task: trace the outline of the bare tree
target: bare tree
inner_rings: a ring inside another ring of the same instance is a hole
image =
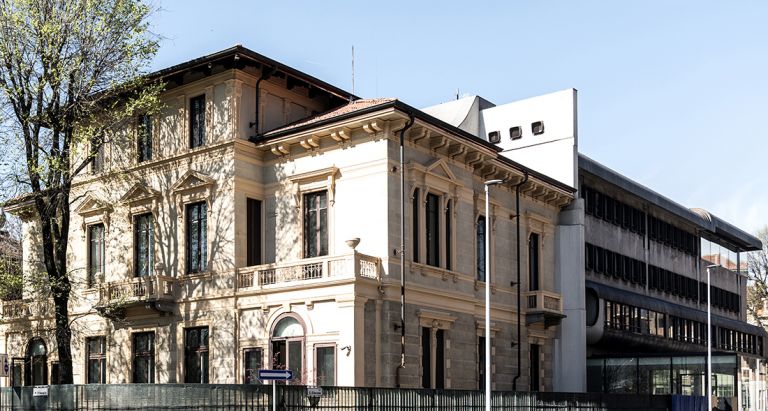
[[[0,115],[3,140],[16,140],[21,147],[21,160],[18,182],[22,184],[33,215],[40,227],[41,259],[54,307],[55,335],[62,383],[72,383],[71,329],[68,313],[71,285],[67,263],[68,234],[70,227],[70,194],[74,179],[93,161],[102,146],[136,115],[157,104],[160,85],[152,85],[142,76],[157,48],[157,38],[148,29],[148,17],[154,11],[140,0],[0,0]]]
[[[766,327],[765,320],[768,313],[763,311],[764,301],[768,301],[768,226],[758,231],[757,236],[761,241],[763,245],[762,250],[752,252],[747,254],[748,274],[750,279],[747,290],[747,308],[748,312],[757,322],[761,326]]]

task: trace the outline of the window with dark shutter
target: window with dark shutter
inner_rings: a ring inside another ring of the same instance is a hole
[[[138,117],[137,132],[137,146],[138,162],[148,161],[152,159],[152,124],[151,117],[145,114]]]
[[[198,203],[188,204],[186,207],[186,223],[187,255],[187,273],[201,273],[207,271],[207,205],[204,201]]]
[[[190,116],[189,120],[190,124],[190,148],[196,148],[205,145],[205,95],[199,95],[201,96],[194,97],[190,99]]]

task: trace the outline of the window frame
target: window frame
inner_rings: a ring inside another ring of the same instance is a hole
[[[534,231],[528,234],[528,268],[529,266],[528,287],[529,291],[538,291],[542,289],[541,278],[541,240],[543,236],[539,232]],[[536,240],[535,244],[531,244],[534,237]]]
[[[102,222],[97,222],[92,224],[87,224],[86,229],[87,259],[86,264],[87,264],[86,281],[88,288],[93,288],[104,278],[106,265],[106,225]],[[97,229],[98,227],[101,231],[100,240],[97,245],[99,253],[98,257],[99,261],[97,265],[94,264],[92,252],[94,245],[93,234],[92,230]],[[100,268],[100,270],[93,271],[97,268]],[[101,275],[101,279],[96,277]]]
[[[474,225],[475,231],[475,279],[479,282],[485,282],[487,278],[486,267],[486,261],[485,261],[487,254],[486,246],[487,234],[486,230],[488,226],[487,224],[486,215],[480,214],[476,216]],[[482,241],[480,241],[480,228],[481,226],[483,231],[482,236]],[[482,279],[481,276],[481,267],[482,269]],[[481,264],[481,257],[482,259],[482,267]],[[480,249],[480,248],[482,248],[482,254]]]
[[[246,266],[252,266],[264,264],[264,202],[263,200],[250,197],[246,197]]]
[[[338,362],[337,347],[336,343],[318,343],[320,344],[315,344],[314,349],[315,374],[314,377],[315,381],[315,385],[322,386],[333,386],[338,385]],[[319,373],[320,369],[320,365],[318,351],[321,349],[330,349],[333,355],[333,367],[332,378],[333,380],[331,384],[325,384],[321,383]]]
[[[189,112],[188,121],[189,128],[188,143],[189,149],[194,149],[206,146],[207,129],[207,111],[208,99],[205,92],[203,93],[189,98],[188,103]],[[198,105],[195,103],[202,101],[202,106]],[[195,111],[196,108],[200,109],[199,113]],[[197,130],[198,136],[194,135]]]
[[[86,353],[85,352],[86,366],[85,368],[86,374],[85,380],[87,384],[106,384],[107,362],[107,341],[106,336],[101,335],[99,336],[92,336],[86,337],[85,341]],[[98,382],[92,382],[91,363],[95,360],[99,365],[99,371]],[[91,349],[91,342],[95,341],[100,343],[101,352],[97,353],[93,353]]]
[[[136,160],[138,164],[151,161],[153,160],[153,150],[154,146],[153,141],[153,122],[154,120],[150,114],[144,113],[137,116],[136,131],[136,149],[137,151]]]
[[[133,273],[134,277],[152,276],[154,271],[154,264],[155,252],[154,248],[155,242],[155,222],[154,213],[150,212],[132,215],[133,231]],[[148,260],[147,271],[142,274],[139,267],[140,257],[140,244],[142,236],[140,231],[139,220],[148,218],[148,227],[145,228],[146,236],[146,251],[147,255],[143,256]]]
[[[137,361],[141,358],[146,358],[149,363],[149,367],[148,381],[145,383],[155,383],[156,365],[156,331],[139,331],[131,334],[131,342],[132,346],[131,353],[131,362],[132,370],[131,375],[132,379],[131,383],[137,383]],[[137,337],[146,335],[147,336],[151,336],[150,340],[151,345],[149,351],[140,353],[137,349]]]
[[[192,275],[207,273],[209,270],[208,251],[209,247],[208,240],[208,215],[209,205],[207,201],[203,200],[184,204],[184,217],[185,255],[185,274]],[[193,208],[197,208],[198,221],[197,222],[196,233],[198,238],[197,243],[197,250],[192,250],[192,238],[193,230],[191,218],[191,213]],[[197,253],[197,265],[193,267],[192,261],[193,251]]]
[[[95,135],[90,138],[89,143],[89,155],[93,150],[93,146],[98,144],[98,148],[96,149],[90,164],[90,172],[93,174],[97,174],[103,172],[105,167],[105,143],[103,135]]]
[[[330,254],[329,243],[330,232],[329,217],[330,209],[329,198],[329,194],[327,190],[316,190],[302,193],[302,217],[301,221],[302,233],[302,254],[303,258],[310,258],[327,256]],[[309,227],[310,216],[313,211],[315,214],[316,227]],[[314,240],[314,253],[311,253],[310,240]],[[323,206],[321,206],[323,197],[325,201]],[[310,202],[315,203],[310,209]]]
[[[242,384],[257,385],[262,384],[258,377],[258,370],[264,368],[264,354],[265,350],[261,347],[247,347],[242,350],[243,365]],[[249,354],[258,352],[259,364],[259,368],[255,370],[256,374],[251,373],[251,377],[249,380],[249,372],[254,370],[248,367],[248,363],[247,359]]]
[[[200,383],[205,384],[209,383],[210,379],[211,347],[212,347],[211,340],[212,338],[211,327],[205,325],[199,326],[183,327],[183,377],[184,383],[196,384]],[[198,372],[203,381],[190,381],[190,376],[191,365],[188,361],[188,356],[192,353],[198,355],[205,354],[205,363],[203,367],[202,355],[200,358],[200,368]],[[197,345],[193,347],[188,343],[189,334],[193,331],[200,331],[206,329],[206,345]]]

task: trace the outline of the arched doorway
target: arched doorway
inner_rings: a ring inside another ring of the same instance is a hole
[[[304,326],[298,318],[291,315],[287,315],[277,321],[273,329],[271,340],[272,356],[272,369],[289,369],[293,371],[294,376],[294,380],[303,381],[305,380],[303,373],[305,337]]]
[[[27,353],[25,361],[25,385],[47,385],[48,381],[47,374],[47,350],[44,341],[40,338],[33,338],[29,343],[27,349]]]

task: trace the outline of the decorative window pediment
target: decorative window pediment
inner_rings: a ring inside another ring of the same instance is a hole
[[[449,313],[424,309],[420,309],[418,312],[420,326],[425,327],[450,330],[457,317]]]
[[[206,201],[208,206],[208,212],[210,213],[212,209],[212,203],[216,181],[210,177],[195,170],[189,170],[182,175],[182,177],[172,186],[171,190],[178,201],[179,209],[183,209],[183,204],[200,201]]]
[[[160,196],[160,192],[149,187],[142,183],[136,183],[123,195],[119,201],[126,204],[133,204],[143,202],[151,201],[156,199]]]
[[[172,191],[175,193],[180,193],[188,191],[210,189],[215,186],[215,180],[201,173],[194,170],[188,170],[172,187]]]
[[[328,200],[330,205],[335,204],[335,182],[339,173],[339,169],[334,166],[322,169],[290,176],[289,180],[298,187],[294,193],[297,207],[301,204],[300,200],[302,193],[324,189],[328,189]]]
[[[83,231],[85,231],[85,227],[90,224],[98,222],[103,222],[105,226],[109,226],[109,216],[113,208],[106,202],[89,195],[88,194],[81,203],[74,211],[83,218]]]
[[[128,214],[129,220],[134,215],[142,214],[150,212],[154,214],[156,210],[161,195],[159,191],[155,190],[143,183],[136,183],[122,196],[119,202],[128,206]]]
[[[111,207],[108,203],[91,196],[92,195],[87,195],[83,201],[75,210],[75,212],[82,216],[88,216],[96,214],[102,214],[111,211]]]
[[[437,177],[447,180],[452,183],[456,184],[456,177],[447,165],[446,160],[441,158],[437,160],[430,165],[426,168],[425,172]]]

